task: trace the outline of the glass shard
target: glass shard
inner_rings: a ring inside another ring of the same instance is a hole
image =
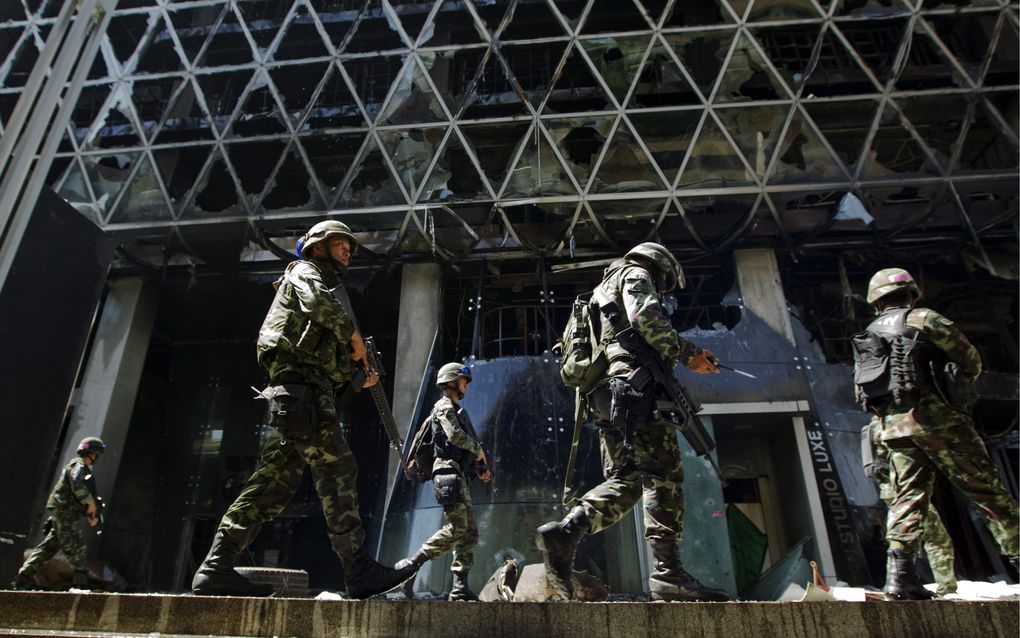
[[[433,127],[429,128],[418,128],[411,130],[379,130],[379,138],[406,190],[414,198],[431,165],[433,159],[446,131],[446,127]]]
[[[567,174],[566,170],[557,158],[545,137],[536,125],[525,138],[523,151],[520,158],[510,176],[504,197],[519,197],[557,195],[576,195],[577,191]]]
[[[603,116],[577,117],[543,120],[544,124],[555,142],[571,171],[583,190],[586,186],[612,128],[613,123],[617,118],[613,114]]]
[[[622,36],[607,38],[590,38],[579,41],[600,75],[620,103],[624,103],[628,92],[641,65],[649,43],[649,36]]]
[[[621,120],[607,147],[600,167],[589,190],[598,193],[634,192],[656,190],[663,190],[665,186],[653,163],[641,147],[625,120]]]
[[[702,99],[683,73],[671,55],[661,43],[655,42],[636,83],[628,108],[693,105],[702,103]]]
[[[432,88],[424,70],[417,62],[415,56],[410,56],[403,71],[396,83],[391,95],[378,120],[380,124],[401,125],[444,121],[448,119],[438,98]],[[425,64],[431,63],[435,57],[423,51],[422,57],[426,59]]]
[[[161,148],[153,149],[153,154],[157,169],[173,205],[178,212],[192,189],[199,174],[213,150],[213,146],[209,145],[201,146],[183,146],[171,148]]]
[[[788,129],[782,142],[776,150],[776,158],[768,180],[770,184],[783,183],[822,182],[845,181],[848,177],[808,121],[799,110],[795,110]]]
[[[733,43],[735,31],[722,30],[717,31],[669,34],[664,37],[685,67],[705,98],[709,100],[713,89],[722,74],[723,64]]]
[[[374,139],[370,140],[361,161],[354,170],[353,177],[335,205],[348,207],[365,208],[391,205],[406,204],[407,200],[396,179],[393,175]]]
[[[271,90],[271,82],[268,72],[262,68],[255,72],[255,76],[237,116],[233,122],[224,133],[224,137],[264,135],[288,132],[285,113]]]
[[[167,204],[156,177],[156,173],[147,157],[143,155],[140,160],[141,164],[132,179],[127,191],[117,207],[109,217],[107,223],[119,223],[163,220],[168,221],[174,218]]]
[[[483,179],[479,174],[455,130],[448,137],[434,169],[417,196],[417,202],[491,200]]]

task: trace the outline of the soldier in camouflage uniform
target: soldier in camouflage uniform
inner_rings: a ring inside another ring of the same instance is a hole
[[[672,368],[681,363],[696,373],[718,373],[717,360],[712,353],[684,340],[673,328],[662,305],[660,296],[683,284],[683,272],[678,260],[664,247],[655,243],[642,243],[609,266],[592,296],[600,305],[601,339],[609,363],[603,378],[586,397],[594,422],[598,426],[605,481],[585,493],[562,521],[543,524],[537,531],[536,543],[544,555],[548,582],[559,598],[570,600],[573,595],[571,573],[576,547],[584,535],[600,532],[623,518],[643,495],[645,533],[655,561],[648,583],[653,600],[729,600],[726,592],[707,587],[683,569],[677,552],[683,524],[683,470],[676,432],[654,419],[656,394],[648,387],[640,390],[631,383],[639,370],[634,358],[615,340],[614,335],[632,325]]]
[[[437,500],[443,508],[446,524],[428,539],[414,555],[397,563],[396,568],[417,570],[426,562],[453,550],[452,572],[453,586],[447,598],[451,601],[478,601],[477,597],[468,586],[467,579],[474,562],[474,554],[478,541],[478,532],[469,491],[469,473],[478,476],[484,483],[492,479],[485,454],[467,412],[456,403],[465,397],[472,373],[467,366],[456,362],[443,365],[437,376],[437,386],[445,392],[432,409],[432,437],[435,453],[432,475]],[[404,593],[409,599],[413,599],[413,576],[405,582]]]
[[[930,502],[923,523],[922,540],[923,548],[936,583],[936,592],[940,597],[957,592],[957,582],[954,565],[955,554],[951,538],[933,502]],[[889,453],[879,439],[881,432],[881,422],[877,417],[873,417],[869,429],[878,462],[869,475],[877,482],[880,497],[887,507],[891,506],[895,495],[889,468]]]
[[[945,476],[976,505],[1002,553],[1015,562],[1020,549],[1020,522],[1016,502],[1004,491],[999,474],[967,412],[951,404],[950,389],[942,375],[954,365],[966,377],[956,383],[973,382],[981,372],[980,354],[952,322],[931,309],[915,307],[922,293],[909,273],[897,267],[876,272],[869,283],[868,300],[879,312],[879,317],[869,326],[867,332],[855,338],[855,382],[859,401],[876,415],[881,425],[880,440],[889,452],[891,482],[895,493],[889,508],[886,536],[890,549],[890,561],[885,590],[887,598],[899,600],[926,599],[932,596],[919,582],[914,567],[914,557],[924,535],[936,470]]]
[[[277,517],[295,493],[306,465],[310,467],[324,513],[331,545],[344,565],[347,594],[361,599],[389,590],[407,578],[409,571],[399,572],[374,562],[363,549],[365,534],[360,520],[356,487],[357,465],[348,443],[337,429],[335,397],[352,379],[356,365],[366,366],[368,388],[379,380],[376,372],[367,369],[365,345],[350,316],[330,291],[340,283],[358,243],[345,224],[335,221],[324,221],[313,226],[298,243],[302,259],[289,264],[281,278],[275,282],[276,295],[261,328],[257,343],[258,361],[269,376],[269,385],[262,394],[269,402],[269,421],[274,430],[264,445],[256,469],[221,520],[208,555],[193,577],[192,592],[205,595],[270,595],[273,588],[251,583],[232,568],[239,554],[256,536],[262,524]]]
[[[85,437],[77,446],[77,457],[65,467],[51,493],[47,502],[49,517],[44,527],[46,534],[43,540],[30,554],[20,569],[12,586],[16,589],[27,589],[33,587],[35,574],[41,566],[55,555],[58,550],[63,552],[72,568],[72,586],[80,588],[87,587],[86,546],[77,522],[83,515],[92,527],[99,523],[102,505],[98,497],[92,467],[106,447],[101,439],[94,437]]]

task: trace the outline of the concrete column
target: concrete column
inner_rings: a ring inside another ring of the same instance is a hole
[[[97,486],[102,497],[109,498],[112,494],[123,451],[155,319],[158,302],[158,288],[140,278],[124,278],[111,281],[91,349],[80,388],[76,390],[58,473],[75,454],[77,444],[85,436],[100,436],[108,448],[97,465]]]
[[[744,304],[776,332],[786,338],[791,345],[795,345],[791,322],[774,252],[770,247],[762,249],[740,249],[733,251],[739,287]]]

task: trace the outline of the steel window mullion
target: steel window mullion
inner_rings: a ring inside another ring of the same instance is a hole
[[[453,124],[448,124],[445,128],[443,136],[439,143],[435,147],[433,155],[419,184],[412,183],[412,203],[417,203],[422,194],[422,190],[432,175],[441,156],[447,149],[452,132]]]
[[[608,233],[603,226],[601,222],[595,214],[588,201],[582,199],[582,205],[586,211],[596,231],[607,243],[612,249],[616,250],[620,249],[618,242],[612,237]]]
[[[344,193],[356,176],[361,163],[367,155],[369,147],[373,144],[379,145],[374,136],[371,128],[366,131],[360,147],[351,162],[350,166],[336,189],[336,194],[331,201],[325,202],[330,208],[335,209],[340,199]]]
[[[654,222],[651,230],[646,234],[642,240],[642,242],[651,241],[659,231],[666,218],[667,218],[671,201],[668,197],[664,202],[662,209]]]
[[[586,197],[601,167],[608,150],[615,138],[621,119],[621,114],[617,113],[615,116],[605,142],[602,146],[589,174],[583,189],[579,188],[578,191],[582,197]]]
[[[686,211],[678,197],[671,198],[671,202],[676,206],[678,214],[684,226],[700,249],[706,253],[710,253],[711,249],[706,242],[687,215]]]
[[[702,113],[698,123],[692,135],[690,143],[676,175],[671,184],[672,190],[677,190],[681,179],[689,163],[698,142],[705,127],[705,123],[707,119],[710,109],[706,106],[702,109]]]

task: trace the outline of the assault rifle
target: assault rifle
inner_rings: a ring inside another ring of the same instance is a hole
[[[368,389],[380,417],[383,427],[392,448],[406,471],[403,460],[403,441],[397,429],[388,400],[386,396],[381,383],[377,383]],[[366,362],[369,370],[374,370],[379,376],[381,381],[385,374],[380,355],[376,349],[373,337],[362,337],[366,348]],[[334,296],[344,309],[357,328],[357,322],[343,283],[330,290]],[[368,376],[364,367],[359,367],[343,395],[360,392],[363,388]]]
[[[702,407],[687,393],[685,388],[676,380],[659,355],[633,327],[629,327],[616,334],[615,339],[627,352],[633,356],[638,364],[650,372],[654,381],[666,391],[669,400],[657,403],[657,408],[663,415],[670,414],[675,420],[663,418],[661,423],[682,433],[697,455],[705,459],[710,465],[724,487],[728,484],[711,454],[717,445],[705,429],[698,414]]]
[[[93,496],[96,504],[96,511],[95,515],[96,525],[94,526],[97,536],[101,536],[104,529],[104,516],[105,502],[100,496]]]

